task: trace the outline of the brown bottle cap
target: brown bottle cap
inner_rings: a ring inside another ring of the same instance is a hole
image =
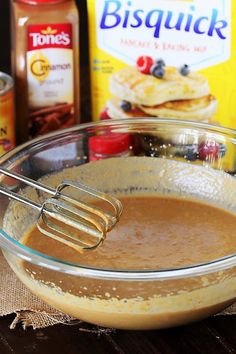
[[[68,0],[17,0],[17,2],[19,2],[32,5],[41,4],[43,3],[48,4],[54,4],[67,1]]]

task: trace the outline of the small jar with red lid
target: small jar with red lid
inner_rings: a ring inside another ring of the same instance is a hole
[[[109,133],[107,134],[93,136],[89,138],[89,161],[95,161],[105,159],[113,157],[124,157],[132,155],[131,142],[131,137],[129,134],[121,133]]]

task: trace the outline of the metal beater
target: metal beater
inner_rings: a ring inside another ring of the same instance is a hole
[[[37,203],[17,193],[10,190],[6,187],[0,185],[0,193],[12,199],[39,210],[39,215],[37,221],[37,227],[43,234],[79,251],[93,249],[99,246],[105,238],[107,233],[115,226],[119,219],[123,209],[121,202],[113,196],[104,193],[91,188],[80,183],[68,180],[62,181],[55,189],[33,180],[29,178],[8,170],[0,168],[0,173],[4,175],[15,179],[24,183],[29,186],[53,196],[44,200],[42,204]],[[101,201],[109,207],[113,211],[107,210],[103,210],[93,204],[85,203],[65,194],[67,188],[71,188],[84,192],[93,198],[93,202]]]

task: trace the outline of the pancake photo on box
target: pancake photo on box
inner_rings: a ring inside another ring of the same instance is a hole
[[[191,72],[189,68],[186,64],[179,68],[166,65],[163,59],[159,59],[155,61],[150,56],[143,56],[138,58],[136,63],[136,67],[128,66],[118,71],[110,77],[110,90],[112,94],[111,98],[107,103],[107,113],[109,117],[113,119],[126,118],[153,117],[169,118],[187,120],[192,120],[204,122],[210,122],[217,110],[217,99],[211,94],[208,82],[205,76],[197,72]]]

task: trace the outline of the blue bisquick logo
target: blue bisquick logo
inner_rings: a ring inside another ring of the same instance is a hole
[[[220,13],[216,8],[212,8],[210,14],[203,16],[197,16],[195,12],[196,9],[194,5],[190,6],[188,13],[182,12],[175,13],[170,10],[166,11],[159,8],[152,9],[151,11],[146,12],[142,9],[134,9],[132,1],[127,2],[115,0],[105,0],[100,24],[100,28],[104,30],[121,27],[135,29],[143,26],[144,27],[153,29],[153,34],[154,38],[160,38],[163,29],[188,32],[191,33],[195,33],[198,35],[205,35],[211,37],[217,37],[222,40],[226,40],[226,29],[228,26],[228,22],[220,17]]]

